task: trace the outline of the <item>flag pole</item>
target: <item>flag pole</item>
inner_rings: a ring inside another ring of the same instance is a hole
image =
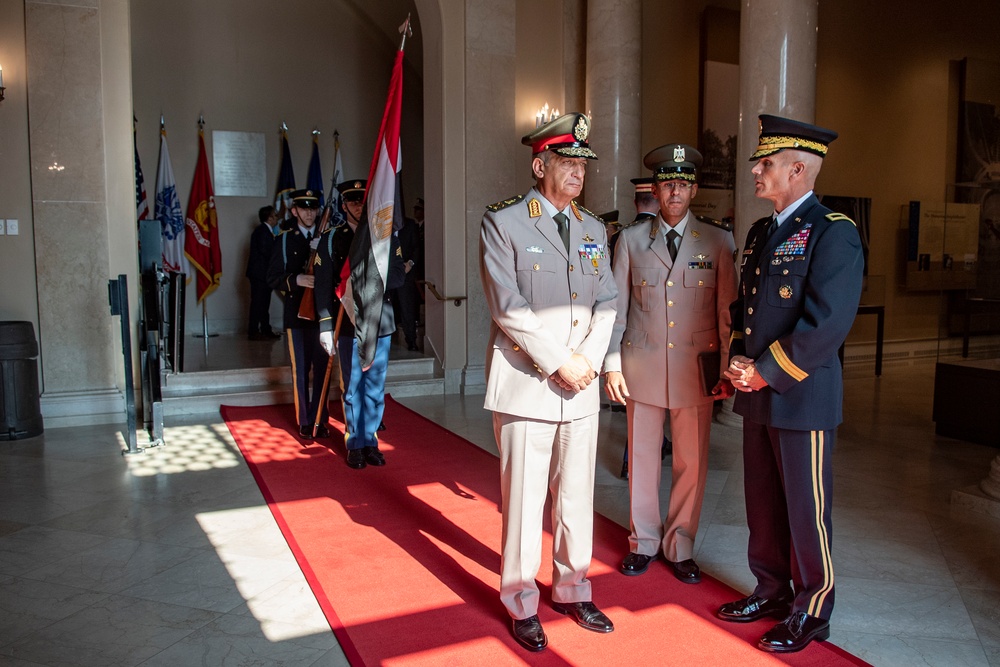
[[[202,298],[202,319],[203,331],[201,335],[197,335],[195,336],[204,339],[204,352],[207,357],[209,350],[209,338],[218,336],[218,333],[209,334],[208,327],[207,302],[207,298]],[[203,130],[205,123],[203,114],[200,114],[198,120],[199,136],[203,135]]]
[[[411,16],[409,12],[407,17],[403,24],[399,27],[399,31],[402,35],[401,44],[399,50],[403,51],[405,48],[406,37],[412,35],[412,30],[410,24]]]

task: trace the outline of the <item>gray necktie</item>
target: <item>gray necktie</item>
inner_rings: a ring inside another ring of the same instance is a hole
[[[681,235],[673,229],[670,229],[667,234],[667,241],[668,249],[672,262],[676,261],[678,250],[677,240]]]
[[[553,218],[557,224],[559,234],[564,244],[567,254],[569,253],[570,243],[570,239],[569,220],[567,216],[561,212],[554,214]]]

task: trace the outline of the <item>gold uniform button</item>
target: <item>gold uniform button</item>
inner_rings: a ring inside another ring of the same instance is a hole
[[[755,288],[756,287],[752,288],[752,293],[754,296],[757,292],[757,289]]]
[[[540,269],[540,265],[536,263],[533,266],[533,270],[536,271],[537,271]]]
[[[783,275],[786,275],[790,272],[786,269],[785,268],[782,272]]]
[[[626,342],[626,346],[629,347],[631,347],[632,344],[631,341],[627,341],[629,342]]]
[[[698,282],[698,286],[703,286],[704,284],[704,282],[700,280]]]
[[[671,321],[668,323],[668,327],[672,328],[675,326],[675,322]]]
[[[570,272],[573,272],[574,270],[574,265],[570,264],[569,269]]]
[[[646,286],[647,284],[647,282],[644,278],[641,283],[641,286]]]
[[[754,312],[752,307],[749,307],[747,313],[748,311],[748,314],[752,315],[753,313]]]
[[[667,305],[668,307],[672,307],[674,304],[675,303],[671,300],[668,300]]]
[[[578,298],[578,296],[576,292],[573,292],[572,295],[572,299],[574,299],[574,300]]]
[[[520,347],[519,346],[515,344],[512,348],[514,352],[520,351]]]
[[[673,343],[668,343],[668,347],[669,349],[673,349],[675,347]]]
[[[578,324],[578,320],[574,320],[573,322],[573,326],[576,327]]]
[[[757,275],[760,275],[760,270],[758,267],[755,271],[756,276]]]
[[[667,286],[670,287],[674,286],[674,282],[668,280],[667,282]]]
[[[747,327],[745,330],[745,334],[748,335],[752,334],[751,333],[751,328]]]
[[[599,275],[599,270],[600,269],[596,268],[594,270],[594,275]]]

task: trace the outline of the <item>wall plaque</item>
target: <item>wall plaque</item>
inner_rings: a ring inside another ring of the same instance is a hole
[[[265,135],[261,133],[226,131],[212,131],[215,197],[230,196],[267,197]]]

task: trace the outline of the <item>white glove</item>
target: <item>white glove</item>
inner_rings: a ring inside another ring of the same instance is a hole
[[[334,354],[333,334],[329,331],[322,331],[319,335],[320,344],[330,357]]]
[[[309,243],[311,250],[315,250],[318,246],[320,241],[320,238],[317,234]]]

